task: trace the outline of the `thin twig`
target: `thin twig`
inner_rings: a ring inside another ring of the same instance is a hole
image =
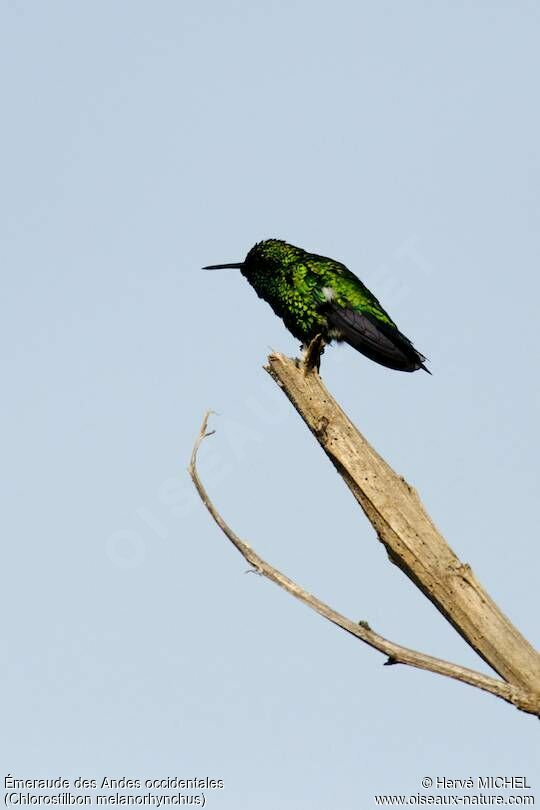
[[[540,702],[537,696],[520,687],[509,684],[479,672],[421,653],[391,642],[373,631],[366,622],[354,623],[302,588],[264,560],[228,526],[215,507],[199,477],[197,469],[197,457],[199,448],[203,440],[216,431],[207,431],[210,410],[205,415],[193,449],[188,470],[193,482],[202,501],[214,520],[226,536],[255,571],[278,585],[322,616],[388,657],[387,664],[403,664],[449,677],[488,692],[514,705],[521,710],[536,715],[540,715]]]

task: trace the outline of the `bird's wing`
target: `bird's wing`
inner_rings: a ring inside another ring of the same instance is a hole
[[[395,327],[394,323],[379,301],[357,276],[342,263],[312,254],[311,261],[305,262],[306,272],[306,282],[312,286],[313,294],[318,297],[321,302],[329,299],[329,294],[331,290],[335,301],[343,307],[371,314],[377,319]]]
[[[343,307],[338,304],[329,303],[327,311],[327,320],[331,329],[335,331],[337,338],[343,340],[371,359],[390,368],[407,371],[412,371],[422,368],[429,370],[423,365],[426,358],[417,351],[412,344],[395,326],[383,322],[368,311],[364,311],[354,308]]]

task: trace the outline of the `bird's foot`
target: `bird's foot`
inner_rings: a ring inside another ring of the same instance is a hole
[[[320,369],[320,360],[325,348],[325,343],[323,335],[318,333],[311,341],[307,347],[303,347],[303,355],[302,359],[304,371],[305,374],[312,372],[315,368],[318,373]]]

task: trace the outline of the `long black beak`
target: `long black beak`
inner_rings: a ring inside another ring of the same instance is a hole
[[[244,263],[230,263],[228,264],[220,264],[203,267],[202,269],[208,270],[225,269],[241,269],[244,265]]]

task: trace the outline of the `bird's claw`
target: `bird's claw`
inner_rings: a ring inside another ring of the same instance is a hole
[[[322,334],[318,333],[311,341],[305,350],[303,361],[304,373],[307,374],[312,372],[315,368],[318,374],[320,368],[320,360],[325,348],[325,342]]]

